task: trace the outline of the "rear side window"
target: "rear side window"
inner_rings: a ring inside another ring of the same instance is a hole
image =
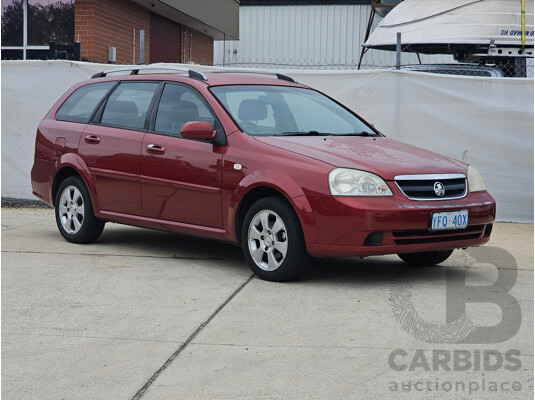
[[[111,89],[117,82],[104,82],[100,83],[91,84],[81,87],[71,94],[71,95],[63,104],[56,113],[56,119],[59,120],[73,122],[88,123],[91,116],[102,99]]]
[[[101,124],[132,129],[143,129],[145,124],[146,117],[155,91],[158,86],[158,82],[123,82],[118,87],[110,96],[102,113]]]

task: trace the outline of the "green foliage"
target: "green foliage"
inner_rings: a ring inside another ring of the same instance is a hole
[[[1,32],[2,46],[22,46],[23,38],[23,11],[22,0],[14,0],[12,3],[5,7],[2,11]]]
[[[37,3],[33,5],[28,4],[28,45],[48,45],[51,40],[55,41],[59,44],[72,44],[74,41],[74,1],[58,1],[48,5],[44,5]]]

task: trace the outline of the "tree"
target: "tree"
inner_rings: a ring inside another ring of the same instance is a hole
[[[22,0],[15,0],[10,4],[2,9],[1,33],[2,46],[23,46],[23,4]]]
[[[55,41],[59,44],[72,44],[74,41],[74,1],[58,1],[54,3],[46,5],[38,4],[28,4],[28,45],[48,45],[51,40]]]
[[[74,42],[74,0],[60,1],[51,4],[45,5],[38,3],[28,4],[28,45],[48,45],[51,40],[55,41],[59,44],[70,44]],[[4,8],[2,14],[1,30],[2,38],[2,46],[22,46],[23,36],[23,0],[13,0],[13,2]]]

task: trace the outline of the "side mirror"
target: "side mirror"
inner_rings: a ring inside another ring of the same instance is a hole
[[[212,129],[212,127],[210,123],[202,121],[190,121],[183,125],[180,132],[181,136],[187,139],[202,140],[207,140],[214,139],[216,135],[216,131]]]

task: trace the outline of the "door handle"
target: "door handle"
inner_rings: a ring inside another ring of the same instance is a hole
[[[147,153],[153,154],[156,155],[162,155],[165,153],[166,149],[162,146],[157,145],[153,144],[149,144],[146,148]]]
[[[89,144],[99,144],[101,140],[100,137],[99,137],[95,135],[88,135],[86,136],[85,137],[85,142]]]

